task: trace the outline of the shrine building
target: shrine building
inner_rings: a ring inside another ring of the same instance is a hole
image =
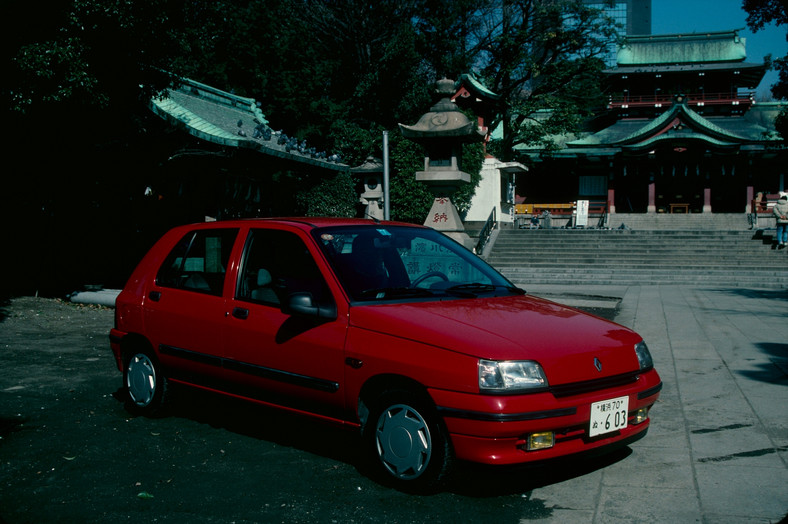
[[[626,36],[617,51],[617,67],[605,70],[610,97],[605,111],[590,122],[585,130],[570,136],[554,137],[558,148],[551,150],[518,145],[515,158],[530,167],[527,175],[517,177],[516,188],[522,214],[552,208],[561,213],[561,205],[582,200],[591,201],[591,209],[611,217],[624,214],[670,214],[757,213],[766,209],[766,203],[785,190],[786,152],[783,141],[774,129],[774,120],[786,103],[755,101],[754,92],[767,70],[767,64],[746,62],[745,40],[735,31],[665,35]]]

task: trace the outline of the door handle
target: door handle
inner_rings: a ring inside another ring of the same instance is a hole
[[[149,295],[149,299],[155,302],[159,301],[161,297],[161,292],[157,291],[150,291]]]
[[[232,312],[232,316],[239,319],[243,320],[247,319],[249,314],[249,310],[244,308],[236,307],[235,307]]]

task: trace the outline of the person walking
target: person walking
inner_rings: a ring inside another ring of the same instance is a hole
[[[776,219],[777,226],[776,229],[776,237],[778,245],[778,249],[783,249],[788,243],[788,194],[782,194],[773,208],[773,213]]]

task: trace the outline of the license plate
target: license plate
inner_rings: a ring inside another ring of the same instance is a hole
[[[616,431],[627,427],[628,403],[628,396],[596,402],[591,404],[589,435],[591,437]]]

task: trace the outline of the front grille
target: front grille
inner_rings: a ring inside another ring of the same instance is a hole
[[[639,371],[604,378],[555,386],[550,386],[549,389],[555,397],[566,397],[611,388],[623,386],[634,383],[638,380],[640,373]]]

